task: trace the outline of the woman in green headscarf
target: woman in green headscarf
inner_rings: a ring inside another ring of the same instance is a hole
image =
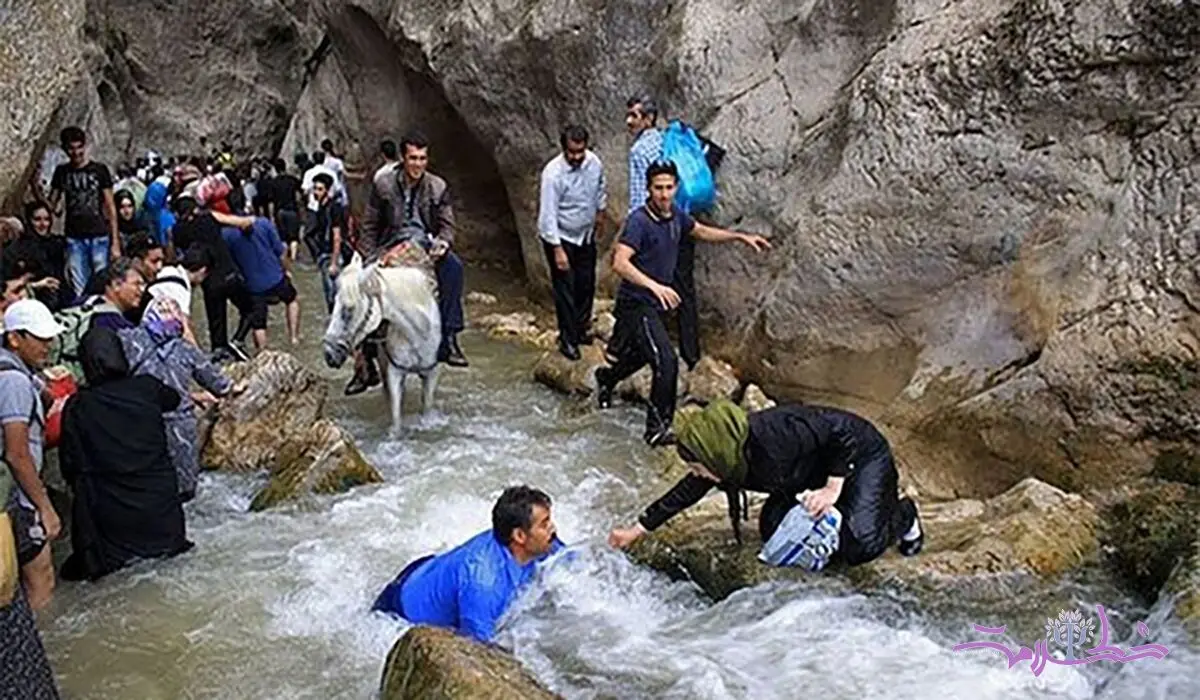
[[[750,414],[731,402],[720,399],[698,413],[677,413],[674,429],[677,439],[676,450],[692,471],[646,509],[634,525],[613,530],[608,540],[613,547],[624,548],[703,498],[715,486],[727,493],[736,538],[741,542],[739,522],[747,513],[741,494],[743,490],[770,494],[758,520],[762,541],[768,541],[790,509],[799,505],[815,518],[836,507],[841,516],[839,555],[850,566],[872,561],[898,540],[901,554],[916,555],[923,543],[916,506],[911,499],[898,497],[898,476],[887,441],[869,421],[845,410],[809,405],[786,405]]]

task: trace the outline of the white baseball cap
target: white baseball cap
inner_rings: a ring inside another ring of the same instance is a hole
[[[55,319],[47,307],[41,301],[30,299],[15,301],[6,310],[4,314],[4,330],[8,332],[23,331],[40,339],[47,340],[52,339],[65,330]]]

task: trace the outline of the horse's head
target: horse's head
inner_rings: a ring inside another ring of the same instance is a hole
[[[334,369],[343,365],[353,349],[362,343],[365,338],[379,327],[383,319],[383,306],[380,298],[382,293],[382,281],[374,264],[364,267],[357,252],[349,263],[344,267],[337,278],[337,292],[334,306],[323,341],[325,362]]]

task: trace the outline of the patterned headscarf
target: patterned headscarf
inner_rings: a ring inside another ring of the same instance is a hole
[[[165,296],[161,296],[152,298],[143,316],[141,324],[147,331],[153,339],[156,345],[161,345],[171,340],[182,336],[186,317],[173,299]]]

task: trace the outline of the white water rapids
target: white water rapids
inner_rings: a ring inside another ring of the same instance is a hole
[[[378,590],[415,556],[456,545],[489,525],[491,503],[504,486],[524,481],[550,493],[561,538],[584,545],[577,560],[549,571],[518,603],[500,638],[545,684],[568,698],[887,698],[1154,698],[1200,698],[1199,656],[1182,642],[1161,610],[1147,618],[1153,640],[1173,646],[1167,659],[1084,669],[1050,666],[1036,679],[1025,662],[1008,670],[998,654],[982,651],[954,654],[952,645],[976,639],[971,623],[998,624],[884,595],[866,596],[810,586],[768,586],[742,591],[714,606],[691,586],[637,566],[602,544],[603,535],[661,489],[647,464],[636,407],[596,413],[560,398],[529,380],[533,353],[466,334],[471,369],[444,371],[436,414],[413,425],[401,441],[383,441],[384,399],[379,392],[334,404],[334,409],[387,479],[387,484],[274,512],[247,514],[257,478],[206,474],[197,501],[188,506],[189,536],[198,546],[172,562],[143,563],[93,584],[62,584],[41,628],[65,698],[80,700],[375,698],[385,655],[406,625],[366,612]],[[347,375],[320,369],[331,377],[336,396]],[[303,357],[316,366],[316,349],[306,344]],[[1121,643],[1138,644],[1125,625]],[[1058,610],[1036,610],[1042,619]]]

